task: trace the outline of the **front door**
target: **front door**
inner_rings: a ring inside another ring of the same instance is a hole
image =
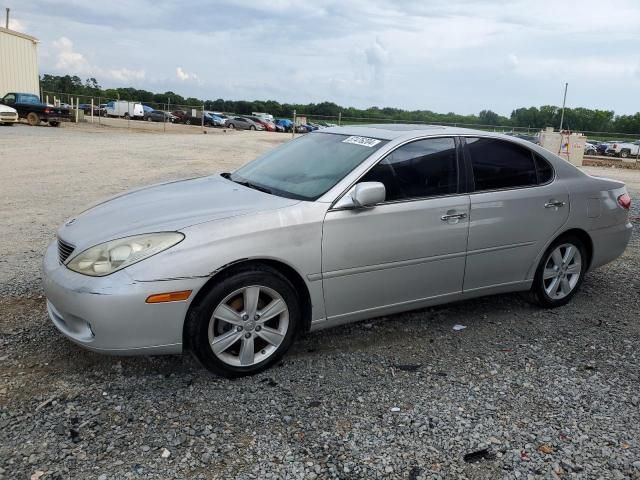
[[[516,143],[492,138],[467,138],[465,149],[473,171],[474,190],[471,194],[471,204],[467,260],[464,287],[465,292],[488,287],[514,285],[525,281],[533,274],[537,257],[547,243],[567,220],[569,212],[569,196],[565,186],[555,179],[551,165],[534,152]]]
[[[359,180],[383,182],[386,189],[386,201],[368,209],[330,210],[325,217],[322,246],[322,271],[326,310],[329,320],[348,320],[367,317],[373,314],[410,309],[426,299],[457,293],[462,290],[468,229],[469,195],[459,193],[457,145],[454,137],[426,139],[408,143],[391,152]]]

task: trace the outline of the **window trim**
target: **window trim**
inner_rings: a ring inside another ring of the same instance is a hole
[[[466,183],[465,173],[461,171],[464,167],[462,159],[461,143],[458,135],[452,134],[447,135],[427,136],[419,138],[412,138],[398,145],[391,150],[387,152],[373,164],[344,190],[332,203],[328,211],[335,211],[348,210],[351,208],[335,208],[334,205],[338,202],[361,181],[361,179],[365,176],[376,166],[397,150],[408,144],[426,140],[435,139],[450,138],[454,140],[456,158],[457,188],[457,192],[453,193],[438,195],[434,195],[393,200],[386,200],[375,205],[376,207],[385,205],[421,201],[436,198],[443,198],[463,195],[467,194],[463,182],[463,177]]]
[[[524,189],[541,187],[549,185],[556,180],[556,171],[552,163],[545,159],[544,156],[536,152],[527,146],[511,140],[488,136],[468,134],[460,137],[463,146],[465,169],[468,173],[469,177],[468,186],[468,194],[470,195],[494,192],[518,190]],[[534,165],[536,176],[536,184],[508,187],[495,189],[479,190],[475,190],[475,177],[473,174],[473,168],[470,153],[468,149],[467,138],[478,138],[496,140],[519,146],[525,149],[531,154]],[[543,183],[539,183],[539,176],[538,167],[535,156],[539,156],[551,167],[552,173],[551,179],[547,182]]]

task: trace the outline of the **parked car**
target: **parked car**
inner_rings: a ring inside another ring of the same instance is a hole
[[[257,373],[282,358],[298,333],[419,308],[491,294],[525,291],[542,307],[564,306],[576,294],[587,272],[621,256],[633,231],[629,218],[631,199],[623,182],[590,176],[552,153],[529,142],[494,133],[446,127],[383,125],[362,127],[338,127],[310,133],[285,144],[231,173],[161,184],[118,195],[75,216],[61,226],[45,254],[43,279],[49,316],[60,332],[81,346],[101,353],[134,354],[174,354],[190,350],[208,370],[230,377]]]
[[[276,127],[274,123],[263,118],[262,118],[255,116],[246,116],[248,117],[244,117],[253,121],[258,124],[262,125],[264,130],[269,131],[276,131]]]
[[[227,127],[232,128],[247,130],[264,130],[264,128],[261,124],[257,123],[252,120],[245,117],[236,116],[231,118],[227,122]]]
[[[287,119],[277,119],[275,123],[277,124],[275,125],[282,127],[285,132],[291,132],[293,129],[293,123],[291,120]]]
[[[639,153],[640,141],[636,141],[634,142],[618,142],[610,144],[609,145],[606,151],[606,155],[617,156],[623,158],[627,158],[631,156],[637,156]]]
[[[274,123],[274,119],[273,115],[267,113],[259,112],[252,112],[252,114],[250,115],[261,118],[269,122]]]
[[[19,122],[19,118],[17,110],[13,108],[6,105],[0,104],[0,124],[5,125],[12,125]]]
[[[587,155],[596,155],[597,153],[597,145],[589,142],[585,142],[584,150],[584,154]]]
[[[205,112],[208,118],[208,123],[210,126],[217,127],[222,127],[226,126],[226,118],[222,118],[222,117],[212,112]]]
[[[106,104],[106,115],[112,117],[122,117],[126,119],[144,119],[144,106],[140,103],[136,102],[122,101],[115,101],[111,101]]]
[[[95,116],[99,116],[100,114],[100,106],[96,105],[86,104],[80,104],[79,103],[78,108],[83,111],[86,116],[90,116],[93,110],[93,115]]]
[[[188,116],[186,111],[182,110],[174,110],[170,113],[176,118],[174,122],[175,123],[184,123],[185,118]]]
[[[68,108],[42,103],[37,95],[28,93],[9,92],[0,101],[0,103],[11,107],[17,111],[19,118],[25,118],[30,125],[34,126],[38,125],[42,122],[46,122],[51,126],[58,127],[61,122],[70,121],[70,112]]]
[[[173,122],[177,117],[170,113],[159,110],[155,110],[151,109],[151,111],[147,111],[144,115],[144,120],[152,122]]]
[[[603,142],[596,145],[597,156],[598,155],[606,155],[606,150],[608,149],[609,145],[609,143],[607,142]]]

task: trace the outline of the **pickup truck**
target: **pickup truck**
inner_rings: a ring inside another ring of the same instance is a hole
[[[29,124],[33,126],[39,125],[41,122],[45,122],[54,127],[59,126],[61,122],[70,121],[70,113],[68,108],[55,106],[41,102],[39,96],[28,93],[23,93],[9,92],[0,101],[0,103],[16,109],[20,118],[26,118]]]
[[[627,158],[631,156],[637,156],[639,152],[640,144],[640,140],[635,142],[621,142],[611,143],[606,150],[606,154],[612,156],[617,156],[623,158]]]

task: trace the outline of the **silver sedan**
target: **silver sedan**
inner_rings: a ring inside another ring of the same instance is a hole
[[[491,294],[525,290],[542,307],[556,307],[567,303],[579,288],[587,272],[621,256],[630,238],[632,228],[628,217],[631,200],[622,182],[589,176],[545,149],[515,138],[473,130],[409,125],[337,127],[311,133],[283,145],[234,172],[152,186],[113,197],[66,221],[44,257],[44,283],[49,314],[56,327],[74,342],[94,351],[115,354],[171,354],[190,350],[206,368],[227,377],[255,373],[274,363],[287,351],[297,334],[373,317]]]

